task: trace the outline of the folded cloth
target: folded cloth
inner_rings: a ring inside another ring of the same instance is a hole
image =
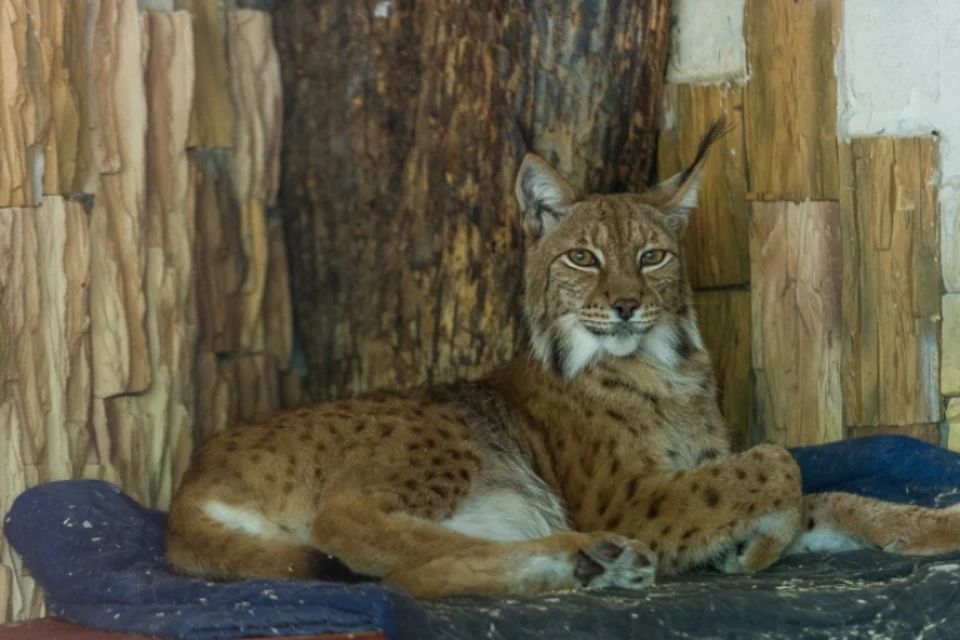
[[[250,581],[215,583],[173,575],[163,559],[164,512],[143,508],[113,485],[102,481],[79,480],[48,483],[29,489],[17,498],[5,521],[5,534],[39,584],[46,590],[49,610],[69,620],[101,629],[178,638],[184,640],[378,631],[390,637],[433,638],[427,611],[401,591],[369,583],[350,585],[317,581]],[[960,455],[906,437],[876,436],[792,450],[802,472],[805,492],[846,491],[893,501],[939,507],[960,502]]]

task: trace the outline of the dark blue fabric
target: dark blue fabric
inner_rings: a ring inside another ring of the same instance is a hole
[[[403,594],[371,584],[346,586],[325,582],[248,581],[218,584],[171,575],[163,560],[164,512],[143,508],[108,482],[78,480],[50,483],[30,489],[17,498],[5,522],[5,534],[46,592],[52,611],[77,622],[98,628],[193,640],[264,635],[292,635],[377,630],[396,638],[396,626],[417,636],[431,637],[424,609]],[[845,491],[893,501],[940,507],[960,501],[960,455],[906,437],[877,436],[792,450],[803,474],[805,492]],[[395,621],[394,610],[404,615]]]
[[[17,498],[5,520],[4,532],[13,547],[21,554],[27,567],[47,593],[50,610],[69,620],[96,628],[196,640],[260,636],[353,632],[377,630],[394,637],[392,594],[375,584],[345,585],[326,582],[265,581],[259,580],[217,584],[170,574],[163,559],[165,512],[143,508],[112,484],[93,480],[51,482],[28,490]]]
[[[960,502],[960,455],[909,437],[899,436],[871,436],[821,445],[798,448],[790,450],[801,469],[804,494],[831,491],[848,492],[890,501],[932,507],[944,507]]]

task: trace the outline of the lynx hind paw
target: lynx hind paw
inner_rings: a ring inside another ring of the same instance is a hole
[[[735,545],[714,564],[721,571],[729,574],[752,573],[766,569],[782,557],[790,541],[790,537],[786,536],[763,533],[754,533],[747,539],[742,541]]]
[[[615,587],[631,589],[642,589],[653,583],[656,571],[656,556],[638,543],[619,537],[609,537],[600,539],[582,548],[574,558],[574,574],[582,588],[591,590]]]

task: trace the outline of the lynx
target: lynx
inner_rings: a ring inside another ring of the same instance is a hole
[[[960,512],[891,504],[847,494],[801,495],[800,470],[786,449],[767,444],[733,455],[716,398],[717,386],[699,330],[684,263],[682,234],[693,209],[707,150],[726,130],[721,121],[708,130],[690,167],[643,193],[580,197],[541,157],[526,155],[519,170],[515,189],[528,241],[525,265],[525,318],[531,338],[529,349],[484,379],[408,392],[339,400],[273,414],[218,434],[198,449],[170,507],[167,531],[167,559],[181,573],[215,579],[316,577],[340,563],[355,574],[377,578],[424,598],[471,594],[502,595],[613,587],[642,589],[659,577],[710,564],[726,572],[762,571],[786,553],[871,546],[902,553],[932,554],[960,547]]]

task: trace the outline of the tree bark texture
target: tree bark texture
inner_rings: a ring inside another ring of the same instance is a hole
[[[582,192],[636,189],[646,184],[653,163],[670,24],[670,0],[556,2],[504,0],[385,0],[377,2],[291,0],[273,5],[284,82],[285,118],[281,193],[297,330],[306,360],[308,395],[318,399],[352,394],[373,388],[393,388],[479,375],[512,356],[523,337],[520,321],[523,240],[513,195],[513,178],[529,142]]]

